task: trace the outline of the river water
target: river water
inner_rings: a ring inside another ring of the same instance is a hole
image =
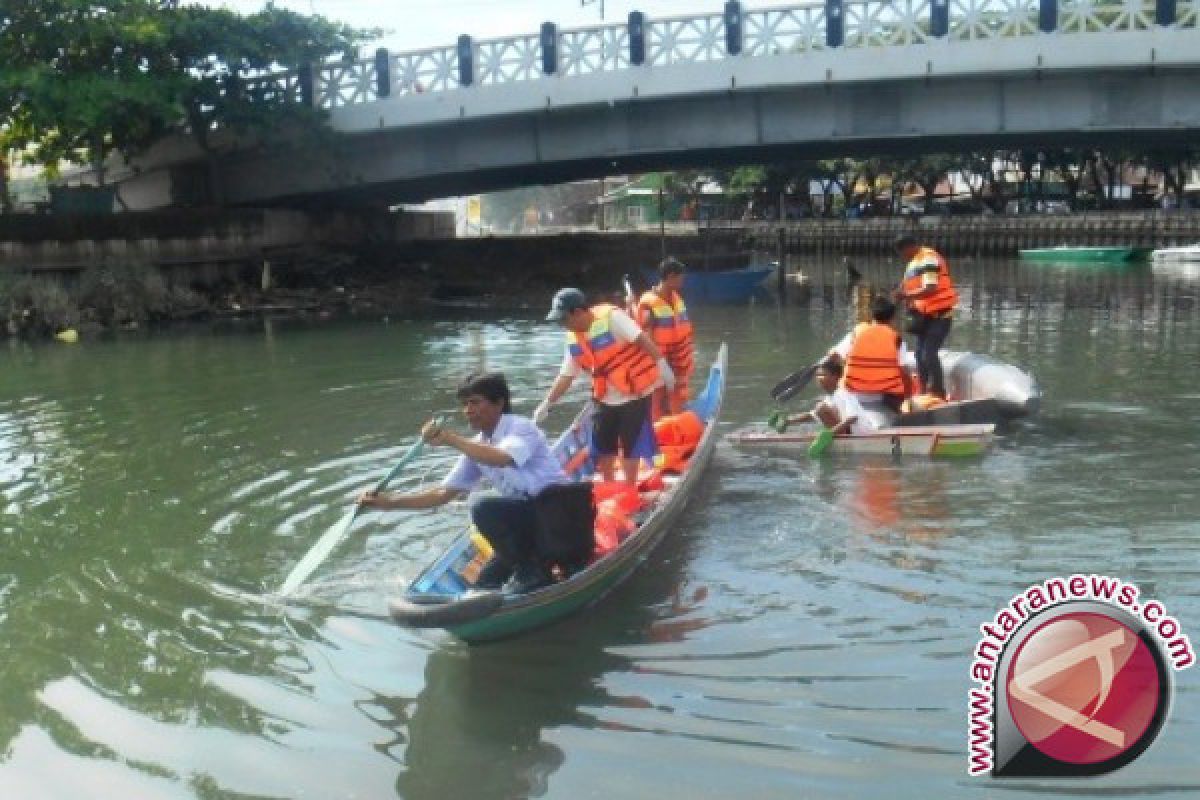
[[[377,618],[388,596],[458,531],[464,510],[365,516],[288,613],[259,599],[404,451],[427,413],[453,405],[453,385],[469,368],[503,369],[524,411],[538,400],[560,361],[561,334],[538,320],[547,297],[511,313],[446,310],[435,318],[317,322],[258,321],[59,345],[8,345],[0,357],[0,798],[561,798],[969,796],[1091,792],[1193,796],[1200,791],[1200,702],[1194,670],[1180,673],[1167,728],[1147,753],[1126,769],[1084,783],[1000,782],[966,776],[966,692],[978,628],[1020,589],[1051,576],[1093,572],[1122,577],[1161,601],[1194,637],[1200,632],[1200,387],[1200,278],[1143,267],[1115,270],[992,263],[956,264],[964,301],[949,346],[984,351],[1034,371],[1047,393],[1040,416],[1004,431],[990,454],[970,461],[795,459],[736,451],[722,443],[691,505],[667,540],[626,584],[589,614],[514,641],[470,649],[440,634],[409,633]],[[732,353],[724,430],[765,418],[768,388],[781,376],[815,359],[848,325],[845,284],[839,265],[806,265],[819,284],[811,302],[694,309],[702,363],[726,340]],[[429,449],[400,481],[408,487],[439,479],[451,456]],[[859,264],[881,286],[892,267]],[[549,427],[566,424],[568,411],[555,410]]]

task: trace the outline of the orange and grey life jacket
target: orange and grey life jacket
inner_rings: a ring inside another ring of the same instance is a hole
[[[878,323],[864,323],[856,327],[853,341],[843,374],[843,386],[850,391],[864,393],[904,394],[905,389],[900,366],[898,362],[901,338],[891,326]]]
[[[683,298],[678,292],[673,293],[673,303],[667,301],[659,293],[648,291],[642,295],[638,304],[637,321],[650,336],[667,360],[678,379],[691,375],[693,369],[693,330]]]
[[[921,292],[925,287],[924,276],[930,272],[937,272],[937,285],[934,293],[909,301],[912,308],[921,314],[932,315],[943,314],[952,310],[957,303],[958,295],[951,280],[947,260],[939,253],[930,247],[921,247],[908,264],[904,273],[903,290],[906,296],[911,297]]]
[[[610,317],[616,307],[609,304],[600,304],[591,308],[594,320],[586,333],[567,332],[567,340],[570,354],[578,366],[592,375],[594,399],[602,400],[610,383],[618,391],[636,397],[641,396],[659,380],[659,372],[654,360],[638,345],[617,340],[611,328]]]

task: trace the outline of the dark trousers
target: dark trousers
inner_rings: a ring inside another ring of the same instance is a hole
[[[917,336],[915,355],[918,369],[918,374],[924,392],[946,397],[943,369],[940,361],[939,352],[950,332],[952,321],[950,317],[939,318],[935,317],[926,317],[923,321],[923,329]]]
[[[535,536],[538,523],[533,500],[528,498],[515,498],[491,496],[481,496],[473,499],[470,506],[471,520],[492,546],[494,551],[494,556],[510,569],[520,564],[534,561]]]

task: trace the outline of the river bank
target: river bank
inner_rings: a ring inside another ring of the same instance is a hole
[[[567,284],[603,294],[617,291],[627,273],[638,283],[665,254],[677,256],[693,269],[726,268],[785,255],[792,270],[807,260],[847,255],[890,256],[891,243],[900,233],[911,233],[955,259],[1012,256],[1021,248],[1062,244],[1164,246],[1200,241],[1200,214],[1150,212],[1049,216],[940,217],[789,221],[786,226],[760,222],[686,229],[547,233],[523,236],[453,238],[445,219],[407,214],[314,214],[296,211],[237,210],[145,213],[94,217],[0,216],[0,323],[9,336],[40,339],[70,328],[83,334],[196,319],[254,314],[331,316],[341,314],[423,315],[439,308],[521,308]]]

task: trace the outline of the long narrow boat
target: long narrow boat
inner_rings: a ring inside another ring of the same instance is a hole
[[[1150,248],[1130,246],[1072,246],[1065,245],[1048,248],[1019,249],[1019,257],[1024,260],[1047,263],[1072,264],[1086,263],[1093,264],[1121,264],[1147,260],[1150,253]]]
[[[882,428],[869,433],[840,435],[833,438],[826,452],[837,454],[913,455],[934,457],[955,456],[973,456],[982,454],[991,444],[995,427],[992,423]],[[726,437],[735,446],[805,453],[816,438],[818,432],[811,429],[781,433],[764,427],[752,427],[733,432]]]
[[[705,387],[689,406],[705,423],[705,432],[681,475],[665,475],[663,489],[641,494],[644,507],[635,517],[636,527],[616,548],[571,577],[532,592],[519,594],[471,589],[470,566],[480,561],[476,543],[468,530],[412,581],[403,596],[389,603],[393,620],[410,628],[441,628],[470,643],[510,637],[549,624],[598,601],[637,568],[670,530],[690,498],[717,442],[715,431],[726,387],[727,349],[722,345],[712,366]],[[590,447],[591,410],[589,405],[552,447],[565,465]],[[579,479],[590,480],[589,468],[585,465]]]

